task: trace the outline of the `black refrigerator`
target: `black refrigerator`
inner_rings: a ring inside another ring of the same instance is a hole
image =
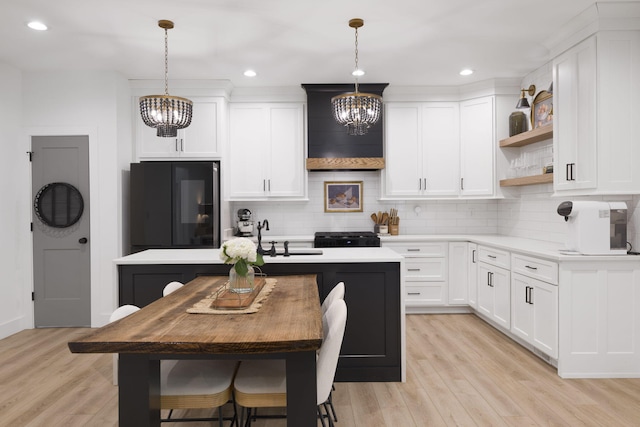
[[[220,246],[220,197],[219,162],[178,162],[154,162],[131,163],[130,172],[130,237],[132,253],[147,249],[164,248],[216,248]]]

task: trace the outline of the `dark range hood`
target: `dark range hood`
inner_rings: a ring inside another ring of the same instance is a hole
[[[377,124],[370,128],[367,134],[358,136],[349,135],[346,128],[336,122],[332,115],[331,98],[342,93],[353,92],[355,88],[355,84],[301,84],[307,93],[308,143],[307,169],[311,171],[328,170],[372,170],[383,169],[385,165],[383,155],[383,115]],[[359,84],[359,92],[370,93],[381,96],[388,83],[381,84]]]

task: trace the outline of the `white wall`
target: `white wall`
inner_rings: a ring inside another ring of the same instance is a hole
[[[91,251],[91,300],[92,326],[100,326],[107,323],[109,315],[116,306],[116,271],[112,260],[122,255],[123,243],[122,239],[123,203],[123,168],[127,167],[131,155],[130,108],[130,99],[127,80],[116,72],[100,71],[86,72],[23,72],[23,106],[24,144],[30,144],[30,135],[89,134],[91,233],[90,237]],[[25,180],[20,189],[22,203],[29,203],[30,192],[29,183]],[[18,225],[20,230],[27,229],[29,218],[21,218]],[[30,233],[23,233],[20,238],[28,242],[30,252]]]
[[[374,224],[370,217],[371,213],[379,211],[387,211],[391,208],[398,208],[400,220],[400,234],[497,234],[497,202],[493,200],[383,201],[379,201],[380,193],[380,172],[309,172],[309,201],[276,203],[270,202],[232,202],[232,220],[237,220],[235,213],[239,208],[249,208],[252,212],[254,221],[269,219],[270,231],[262,235],[311,235],[316,231],[373,231]],[[325,213],[323,204],[324,194],[324,181],[363,181],[364,204],[362,213]],[[421,212],[415,213],[415,207],[420,207]]]
[[[0,285],[0,338],[10,335],[23,329],[29,327],[30,320],[25,313],[31,302],[23,290],[30,282],[30,265],[28,261],[28,248],[24,241],[24,236],[30,221],[23,219],[29,216],[29,206],[25,196],[25,192],[31,193],[29,177],[26,171],[28,167],[28,157],[22,143],[21,123],[22,101],[21,97],[22,77],[20,71],[4,64],[0,63],[0,130],[0,147],[2,151],[0,158],[0,198],[2,205],[0,212],[0,270],[2,274],[2,285]]]
[[[557,214],[557,208],[560,203],[567,200],[618,201],[626,202],[628,209],[628,234],[627,239],[637,250],[640,245],[640,241],[636,224],[640,223],[640,211],[637,207],[640,202],[640,196],[606,196],[562,197],[554,196],[552,190],[552,184],[521,187],[520,192],[520,197],[516,199],[501,200],[498,204],[498,234],[561,243],[565,242],[566,224],[563,217]]]

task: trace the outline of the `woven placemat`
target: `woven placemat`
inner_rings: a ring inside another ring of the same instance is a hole
[[[277,282],[276,278],[266,278],[264,285],[254,300],[248,307],[240,309],[221,309],[212,307],[216,297],[219,295],[218,291],[220,287],[216,288],[210,295],[196,303],[186,311],[189,313],[196,314],[249,314],[257,312],[274,288]],[[221,286],[226,286],[226,282],[225,284]]]

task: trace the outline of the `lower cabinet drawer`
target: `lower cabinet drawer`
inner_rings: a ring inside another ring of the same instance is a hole
[[[494,248],[482,246],[478,245],[478,261],[485,262],[492,265],[503,268],[508,269],[510,268],[510,254],[509,252]]]
[[[555,262],[518,254],[512,254],[512,272],[517,273],[556,285],[558,284],[558,264]]]
[[[386,242],[381,245],[390,248],[396,252],[406,257],[445,257],[448,252],[448,242],[412,243],[386,243]]]
[[[405,279],[408,281],[442,281],[446,280],[447,268],[446,258],[407,258],[405,261]]]
[[[405,306],[418,306],[441,305],[446,304],[447,300],[446,290],[447,290],[446,282],[431,282],[419,285],[409,284],[405,286],[406,293],[405,298]]]

